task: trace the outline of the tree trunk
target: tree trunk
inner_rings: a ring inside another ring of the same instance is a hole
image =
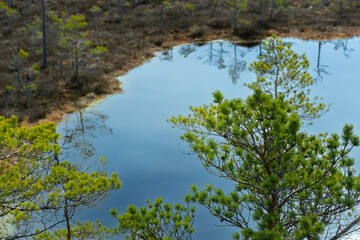
[[[66,219],[67,235],[67,240],[71,240],[71,231],[70,218],[68,212],[67,203],[67,199],[65,199],[64,215],[65,219]]]
[[[259,56],[262,56],[262,42],[260,42],[259,47]]]
[[[340,0],[340,11],[342,14],[343,10],[343,0]]]
[[[234,75],[232,79],[232,83],[235,84],[236,84],[238,80],[237,75],[238,71],[237,58],[237,46],[238,45],[234,44]]]
[[[76,50],[75,61],[75,79],[79,78],[78,77],[78,53]]]
[[[60,51],[60,75],[62,78],[63,74],[63,53],[61,49]]]
[[[360,217],[357,218],[341,231],[335,235],[335,236],[330,239],[331,240],[337,240],[345,236],[346,236],[347,233],[353,228],[357,225],[358,225],[360,221]]]
[[[42,0],[42,24],[43,42],[43,66],[41,67],[46,68],[47,66],[47,46],[46,29],[46,11],[45,0]]]
[[[107,11],[111,11],[110,10],[109,0],[106,0],[106,3]]]
[[[84,140],[85,133],[85,129],[83,117],[83,112],[81,111],[79,111],[80,124],[81,128],[80,131],[81,129],[81,135]]]
[[[118,11],[119,18],[121,21],[123,13],[122,8],[121,0],[117,0],[117,3]]]
[[[272,0],[271,4],[270,15],[270,20],[272,20],[274,10],[276,2],[274,1],[276,0]]]
[[[278,89],[277,91],[278,88],[278,84],[279,86],[278,81],[279,71],[279,67],[277,67],[276,77],[274,87],[275,85],[275,98],[278,98]]]
[[[346,4],[346,10],[347,24],[350,25],[350,5],[348,1]]]
[[[318,52],[317,65],[318,74],[320,71],[320,69],[319,71],[320,67],[320,61],[321,49],[322,43],[323,42],[319,41],[318,48]]]
[[[21,69],[20,66],[17,70],[17,79],[19,87],[22,88],[21,79]]]
[[[135,9],[135,0],[132,0],[132,9]]]
[[[263,1],[261,0],[259,0],[259,21],[262,21],[263,19]]]
[[[163,18],[163,12],[164,8],[164,4],[162,1],[161,8],[160,19],[162,22]]]
[[[216,11],[217,7],[219,1],[217,0],[215,2],[214,0],[213,7],[213,15],[216,15]]]
[[[235,1],[234,12],[234,32],[236,30],[237,26],[237,4]]]

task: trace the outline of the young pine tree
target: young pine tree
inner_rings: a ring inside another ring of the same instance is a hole
[[[255,89],[253,94],[245,100],[239,99],[226,100],[220,92],[213,93],[215,103],[198,107],[191,107],[192,114],[187,117],[179,116],[169,120],[173,125],[187,131],[181,138],[187,142],[209,173],[226,179],[234,184],[234,191],[226,193],[221,189],[214,189],[210,184],[203,190],[199,190],[197,186],[191,186],[191,194],[186,196],[186,200],[195,202],[205,207],[222,222],[236,227],[240,230],[233,235],[234,239],[250,239],[254,240],[269,239],[273,240],[292,239],[338,239],[359,228],[360,215],[358,210],[360,203],[360,177],[354,170],[354,160],[349,155],[350,151],[359,145],[359,138],[354,135],[352,126],[346,124],[341,135],[335,134],[326,134],[312,135],[301,131],[301,121],[291,102],[286,100],[285,94],[280,94],[276,97],[266,93],[259,89]]]

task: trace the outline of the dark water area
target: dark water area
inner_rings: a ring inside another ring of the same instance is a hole
[[[189,44],[176,47],[166,52],[159,52],[156,57],[119,78],[122,83],[123,92],[106,98],[83,111],[71,114],[60,124],[58,130],[67,142],[64,154],[71,161],[87,158],[78,162],[85,167],[96,168],[92,160],[105,156],[107,163],[106,172],[117,172],[124,186],[101,203],[96,209],[84,210],[79,217],[80,221],[100,219],[105,225],[115,226],[117,221],[109,216],[109,208],[117,208],[120,213],[130,204],[137,206],[145,206],[145,200],[161,197],[167,202],[174,203],[183,202],[184,195],[190,192],[190,185],[195,184],[202,190],[206,184],[212,184],[228,192],[232,190],[231,183],[213,176],[206,172],[197,158],[189,152],[187,145],[180,140],[181,130],[174,129],[165,121],[173,115],[188,115],[190,105],[194,106],[211,103],[213,91],[220,90],[226,98],[240,97],[245,99],[251,92],[242,84],[252,82],[256,77],[247,69],[261,51],[261,44],[250,48],[224,41],[216,41],[204,44]],[[294,39],[283,39],[293,45],[292,49],[299,54],[305,53],[311,63],[310,72],[316,82],[312,89],[312,96],[324,97],[324,103],[332,103],[330,111],[314,122],[313,126],[304,127],[306,131],[314,133],[327,132],[340,132],[345,123],[355,124],[355,132],[360,135],[360,78],[360,38],[326,41],[306,41]],[[196,233],[193,238],[211,240],[231,239],[231,235],[236,229],[223,226],[201,206],[197,206],[195,223]],[[356,160],[356,166],[360,171],[360,154],[357,150],[352,153]]]

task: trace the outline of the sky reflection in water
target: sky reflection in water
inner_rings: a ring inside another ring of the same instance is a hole
[[[173,128],[165,121],[173,115],[189,114],[189,104],[194,106],[210,103],[212,99],[211,93],[219,89],[226,98],[240,97],[244,98],[251,92],[242,84],[252,82],[256,76],[248,70],[250,63],[254,61],[261,50],[260,45],[249,48],[222,41],[216,41],[203,45],[183,45],[157,55],[147,63],[134,69],[120,79],[124,91],[120,94],[110,96],[81,113],[70,114],[59,126],[59,132],[63,135],[71,135],[73,143],[68,143],[69,150],[65,151],[70,159],[77,159],[89,153],[94,158],[107,157],[107,172],[117,172],[123,183],[122,189],[114,193],[96,209],[87,210],[80,216],[81,220],[92,220],[99,218],[106,225],[114,226],[117,222],[108,215],[109,209],[116,207],[121,213],[130,203],[136,206],[145,205],[145,200],[163,197],[165,201],[175,203],[183,200],[184,195],[188,193],[190,184],[197,184],[201,190],[205,184],[212,184],[216,187],[222,187],[227,193],[233,186],[226,181],[208,174],[194,155],[189,154],[189,150],[179,137],[183,132]],[[332,103],[331,111],[318,120],[314,121],[314,125],[306,127],[305,130],[313,133],[328,132],[340,132],[345,123],[355,124],[355,133],[360,134],[359,112],[360,98],[358,92],[360,88],[360,74],[359,37],[350,40],[318,41],[305,41],[293,39],[283,40],[293,44],[293,50],[300,54],[305,53],[311,63],[310,72],[316,80],[316,84],[312,89],[312,95],[322,97],[325,103]],[[231,234],[235,230],[228,227],[214,227],[221,223],[203,208],[197,205],[196,230],[195,239],[217,240],[222,239],[231,239]],[[357,167],[360,171],[360,151],[353,151]],[[76,145],[80,152],[73,150]]]

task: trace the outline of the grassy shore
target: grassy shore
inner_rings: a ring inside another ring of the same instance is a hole
[[[27,26],[33,22],[36,16],[41,16],[41,2],[37,1],[26,9],[20,1],[12,7],[19,10],[17,18],[10,21],[4,16],[0,17],[1,28],[0,41],[1,45],[0,52],[0,115],[6,116],[17,115],[23,124],[32,125],[40,122],[51,121],[59,122],[64,114],[86,106],[93,101],[107,95],[121,91],[121,84],[115,77],[125,74],[131,69],[140,65],[153,56],[156,51],[166,50],[183,43],[220,39],[239,40],[260,39],[275,34],[281,37],[295,37],[305,39],[322,39],[347,38],[360,35],[360,7],[352,6],[351,11],[345,13],[336,5],[337,1],[333,0],[331,4],[314,6],[307,4],[303,1],[291,1],[269,19],[270,7],[263,8],[263,20],[259,21],[258,1],[248,1],[248,9],[239,13],[244,20],[238,23],[237,29],[233,29],[231,9],[224,3],[220,5],[214,10],[211,6],[212,1],[177,1],[169,8],[163,10],[163,17],[160,18],[161,7],[151,1],[140,1],[134,6],[121,5],[122,17],[119,16],[117,1],[109,2],[109,9],[104,1],[57,0],[48,2],[47,8],[48,12],[53,11],[55,15],[60,16],[63,11],[68,15],[81,14],[85,16],[88,24],[86,29],[89,33],[89,37],[95,44],[107,47],[110,51],[98,58],[84,60],[79,77],[74,84],[72,73],[72,65],[71,56],[64,56],[63,75],[60,76],[59,56],[56,51],[56,35],[52,27],[53,23],[48,16],[48,66],[43,69],[30,80],[37,85],[37,91],[9,90],[9,86],[16,87],[16,72],[11,65],[18,51],[22,48],[30,54],[25,64],[28,70],[30,65],[42,63],[41,39],[33,39]],[[90,9],[95,5],[100,7],[101,11],[95,15]],[[192,3],[191,7],[183,4]]]

